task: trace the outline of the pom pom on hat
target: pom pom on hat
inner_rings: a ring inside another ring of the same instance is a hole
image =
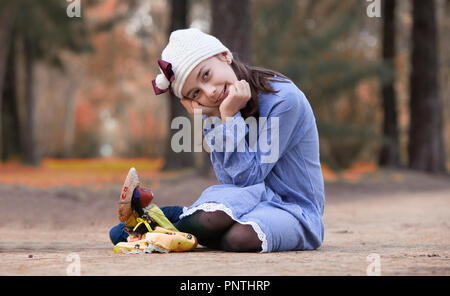
[[[162,74],[158,74],[155,80],[156,85],[159,89],[164,90],[168,88],[170,84],[170,81]]]

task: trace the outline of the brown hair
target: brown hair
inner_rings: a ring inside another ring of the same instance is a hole
[[[251,98],[243,109],[240,110],[243,118],[245,119],[251,116],[259,117],[259,111],[258,94],[262,92],[271,93],[277,93],[278,91],[274,90],[270,84],[270,81],[275,75],[281,78],[289,79],[289,78],[275,71],[263,68],[257,67],[252,67],[240,61],[234,57],[232,61],[231,66],[237,77],[239,81],[240,80],[244,79],[250,84],[251,92]],[[283,80],[273,80],[275,81],[279,81],[283,82]]]

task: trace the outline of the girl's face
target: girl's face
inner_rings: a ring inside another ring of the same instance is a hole
[[[231,66],[231,57],[226,51],[203,61],[192,70],[185,82],[181,92],[184,98],[194,100],[203,106],[212,107],[218,107],[224,99],[229,86],[238,80],[238,79]]]

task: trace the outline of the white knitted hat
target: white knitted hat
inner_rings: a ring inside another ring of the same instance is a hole
[[[181,91],[186,80],[191,71],[201,62],[217,54],[224,52],[229,52],[231,59],[232,57],[231,51],[226,47],[215,37],[205,33],[195,28],[191,28],[173,31],[170,36],[169,42],[163,51],[161,56],[162,62],[171,63],[172,76],[165,74],[165,69],[161,69],[162,65],[160,60],[160,69],[162,74],[158,74],[156,78],[153,82],[154,87],[156,86],[159,90],[155,89],[156,94],[164,92],[170,88],[175,95],[179,98],[183,98]]]

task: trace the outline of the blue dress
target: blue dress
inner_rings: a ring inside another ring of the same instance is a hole
[[[277,77],[271,81],[272,88],[278,93],[260,93],[259,98],[259,113],[263,120],[245,121],[240,112],[223,124],[217,116],[216,120],[203,116],[205,141],[211,152],[210,156],[215,173],[220,184],[207,188],[193,205],[184,208],[180,218],[190,215],[198,210],[211,211],[221,210],[228,214],[235,221],[252,226],[262,243],[262,252],[297,250],[310,250],[318,248],[323,243],[324,227],[322,219],[324,208],[324,185],[319,156],[319,140],[317,127],[312,109],[305,95],[289,80]]]

